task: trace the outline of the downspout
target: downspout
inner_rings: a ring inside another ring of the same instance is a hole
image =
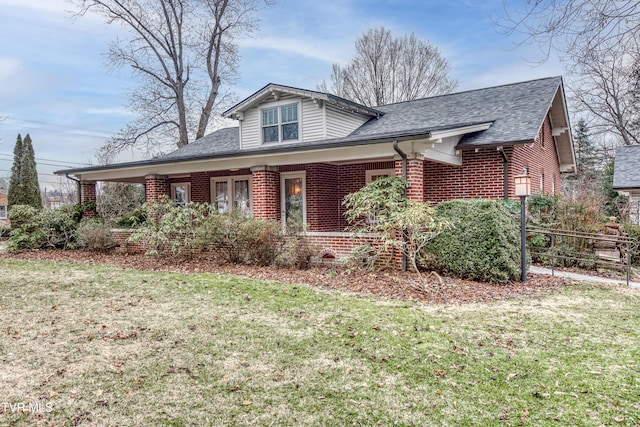
[[[82,201],[81,200],[81,182],[80,180],[69,176],[69,174],[65,174],[66,178],[76,182],[77,186],[78,199],[78,203],[79,205]]]
[[[503,147],[498,147],[498,151],[501,153],[503,160],[503,197],[506,201],[508,198],[508,185],[509,181],[508,176],[508,158],[505,152]]]
[[[396,152],[401,156],[402,160],[402,176],[405,181],[407,180],[407,154],[400,149],[398,143],[397,139],[393,141],[393,147]],[[402,259],[402,271],[407,271],[407,257],[403,250]],[[403,194],[406,199],[407,195],[407,189],[405,186],[404,190],[404,194]],[[403,242],[406,243],[406,236],[403,231]]]

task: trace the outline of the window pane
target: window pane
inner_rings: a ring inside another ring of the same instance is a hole
[[[297,111],[297,104],[292,104],[294,105],[290,105],[281,107],[282,123],[295,122],[297,122],[298,118]]]
[[[282,125],[282,139],[285,140],[297,140],[298,138],[298,123],[289,123],[291,124],[286,124]]]
[[[263,130],[263,142],[277,142],[279,141],[278,134],[278,126],[272,126],[268,127],[264,127]]]
[[[234,182],[234,208],[239,210],[245,215],[250,215],[249,181],[247,180],[239,180]]]
[[[6,209],[6,205],[0,205],[0,218],[2,219],[6,219],[7,217]]]
[[[215,182],[215,207],[218,213],[222,214],[229,211],[228,197],[227,182],[223,181]]]
[[[185,206],[185,205],[187,201],[187,193],[186,195],[187,190],[185,185],[179,185],[175,186],[175,199],[176,205],[181,206]]]
[[[278,124],[278,109],[276,108],[271,108],[267,109],[263,109],[262,112],[262,124],[263,126],[267,126],[271,125]]]

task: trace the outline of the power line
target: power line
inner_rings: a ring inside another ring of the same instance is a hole
[[[47,126],[55,128],[61,128],[56,132],[63,132],[70,133],[67,131],[82,131],[96,133],[101,133],[106,134],[105,136],[91,135],[87,136],[101,137],[108,138],[114,133],[113,131],[99,130],[95,129],[91,129],[74,126],[67,126],[58,124],[35,120],[27,119],[23,119],[18,117],[12,116],[2,116],[5,118],[14,121],[29,123]],[[19,127],[19,124],[13,124],[9,122],[3,122],[2,121],[3,125],[8,125],[14,127]],[[56,131],[55,129],[49,129],[49,131]]]
[[[47,159],[43,158],[35,157],[35,160],[50,161],[64,163],[72,164],[81,165],[87,166],[91,164],[86,163],[67,161],[51,159]],[[13,159],[13,154],[7,153],[0,153],[0,156],[5,156],[12,157]]]
[[[71,166],[67,164],[56,164],[43,162],[39,162],[36,164],[41,165],[52,166],[56,167],[71,168]],[[8,159],[0,158],[0,161],[7,161],[11,162],[12,160],[13,159]]]

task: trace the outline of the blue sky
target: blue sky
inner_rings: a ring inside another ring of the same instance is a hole
[[[118,36],[119,27],[106,25],[96,16],[88,15],[78,20],[71,20],[69,11],[74,7],[64,0],[0,0],[0,177],[10,176],[11,155],[17,134],[30,134],[34,144],[42,187],[55,187],[60,179],[49,174],[63,168],[62,164],[95,163],[95,151],[133,117],[127,110],[127,89],[134,84],[128,71],[109,68],[105,55],[109,42]],[[452,76],[459,81],[458,90],[467,90],[562,74],[562,68],[555,60],[534,68],[529,60],[540,59],[535,47],[520,46],[514,49],[514,40],[496,32],[490,17],[501,11],[502,0],[283,0],[260,12],[260,27],[253,37],[239,40],[241,59],[239,80],[233,89],[239,100],[271,82],[312,89],[330,76],[332,63],[346,64],[353,53],[354,40],[372,26],[386,26],[396,36],[413,33],[439,47],[452,66]],[[133,160],[137,153],[123,153],[120,160]]]

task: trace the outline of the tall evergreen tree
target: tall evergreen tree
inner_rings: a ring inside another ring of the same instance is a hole
[[[39,185],[35,159],[35,154],[29,133],[23,139],[19,133],[14,149],[14,156],[10,180],[8,199],[8,206],[19,205],[29,205],[39,209],[43,208]]]
[[[577,161],[577,171],[579,175],[588,179],[593,179],[597,174],[600,164],[597,151],[592,140],[588,126],[584,119],[579,119],[574,132],[574,138]]]
[[[22,204],[29,205],[39,209],[43,207],[36,166],[34,149],[33,148],[32,141],[28,133],[23,140],[23,147],[21,163],[20,180],[23,186],[23,199]]]
[[[20,201],[20,196],[23,192],[20,178],[23,149],[23,143],[21,135],[18,134],[13,154],[13,162],[11,172],[8,194],[8,207],[18,204],[22,204]]]

